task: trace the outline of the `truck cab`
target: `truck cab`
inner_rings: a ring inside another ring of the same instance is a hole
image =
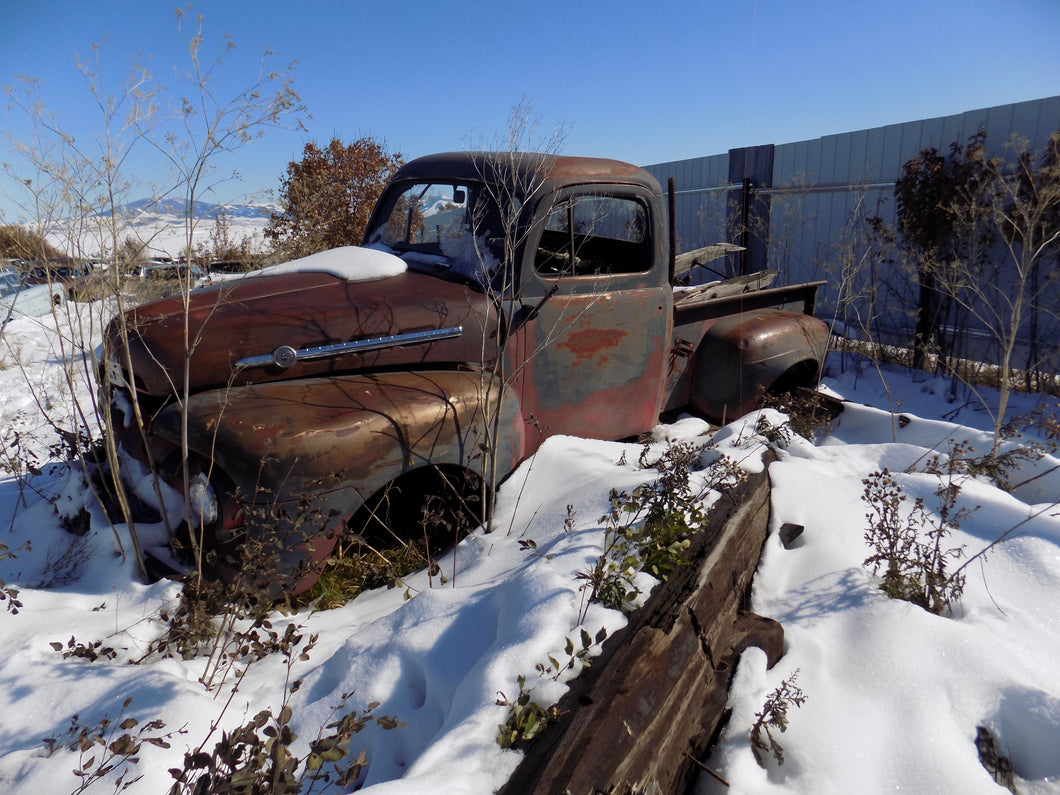
[[[621,162],[587,158],[554,158],[526,153],[505,162],[502,182],[495,156],[460,153],[422,158],[399,170],[379,203],[365,239],[365,246],[386,248],[416,267],[435,268],[442,277],[460,277],[495,301],[503,318],[503,376],[520,403],[526,441],[532,451],[547,435],[592,433],[603,438],[621,438],[642,432],[655,425],[665,398],[666,351],[672,318],[672,293],[667,276],[665,214],[658,185],[650,175]]]

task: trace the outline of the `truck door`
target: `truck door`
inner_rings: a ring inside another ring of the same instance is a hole
[[[544,437],[558,433],[617,440],[643,432],[656,425],[664,394],[666,359],[672,324],[672,291],[668,282],[662,242],[652,224],[652,199],[635,188],[587,186],[562,189],[542,201],[528,234],[522,265],[518,307],[513,316],[515,367],[521,368],[513,380],[519,390],[531,449]]]

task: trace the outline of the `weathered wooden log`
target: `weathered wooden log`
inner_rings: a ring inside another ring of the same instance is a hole
[[[765,472],[750,476],[737,493],[721,499],[709,512],[707,529],[694,539],[688,553],[691,565],[679,567],[666,582],[657,587],[646,604],[631,616],[628,626],[605,641],[601,654],[558,704],[561,718],[525,747],[526,756],[502,791],[511,795],[526,793],[680,793],[691,787],[699,769],[694,760],[702,759],[725,714],[728,686],[740,653],[751,644],[764,649],[771,667],[782,655],[783,631],[777,622],[742,612],[767,533],[769,509],[769,480]]]

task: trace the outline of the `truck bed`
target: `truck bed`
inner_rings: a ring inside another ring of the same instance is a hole
[[[763,280],[772,281],[776,274],[770,271],[759,273],[689,289],[675,290],[674,297],[675,325],[730,314],[772,307],[813,315],[817,290],[826,281],[817,281],[764,289],[753,286]]]

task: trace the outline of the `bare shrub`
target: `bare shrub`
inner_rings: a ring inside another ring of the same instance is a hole
[[[786,731],[789,723],[788,713],[792,707],[799,708],[806,702],[806,697],[802,690],[795,684],[799,671],[798,669],[788,677],[767,698],[762,710],[755,715],[755,721],[750,732],[750,741],[752,753],[759,766],[766,767],[764,753],[771,753],[777,764],[784,764],[784,750],[771,730],[775,729],[782,733]]]
[[[650,466],[658,471],[659,479],[627,493],[612,489],[609,497],[611,508],[600,520],[604,525],[603,551],[592,566],[576,576],[582,583],[583,601],[578,623],[584,621],[589,604],[596,602],[615,609],[629,610],[641,592],[635,581],[638,573],[643,572],[665,581],[676,567],[687,564],[684,554],[690,546],[692,536],[702,530],[707,516],[704,499],[710,490],[725,491],[736,488],[747,476],[734,461],[722,454],[709,463],[704,485],[694,487],[691,473],[701,470],[700,461],[704,451],[689,442],[669,445],[656,461],[648,463],[649,448],[645,447],[640,460],[641,467]]]
[[[184,733],[184,729],[163,733],[165,722],[155,719],[142,724],[132,717],[121,719],[133,701],[131,697],[125,699],[116,720],[106,716],[94,724],[82,724],[79,715],[73,715],[65,736],[42,739],[48,757],[61,759],[60,752],[65,751],[77,752],[78,762],[73,772],[80,782],[74,793],[81,793],[114,772],[119,771],[113,786],[113,792],[123,792],[138,782],[143,776],[130,776],[132,766],[138,763],[140,750],[144,743],[169,749],[172,737]]]
[[[904,510],[905,494],[887,469],[871,473],[864,481],[863,501],[870,507],[865,519],[870,523],[864,537],[872,552],[862,565],[871,566],[873,573],[884,572],[880,587],[888,597],[912,602],[937,615],[947,612],[962,594],[965,579],[960,570],[951,571],[952,564],[964,555],[964,546],[948,547],[948,537],[970,513],[970,509],[956,508],[961,489],[956,468],[951,468],[941,480],[935,494],[938,499],[937,513],[928,511],[922,498],[916,498],[910,511]]]

